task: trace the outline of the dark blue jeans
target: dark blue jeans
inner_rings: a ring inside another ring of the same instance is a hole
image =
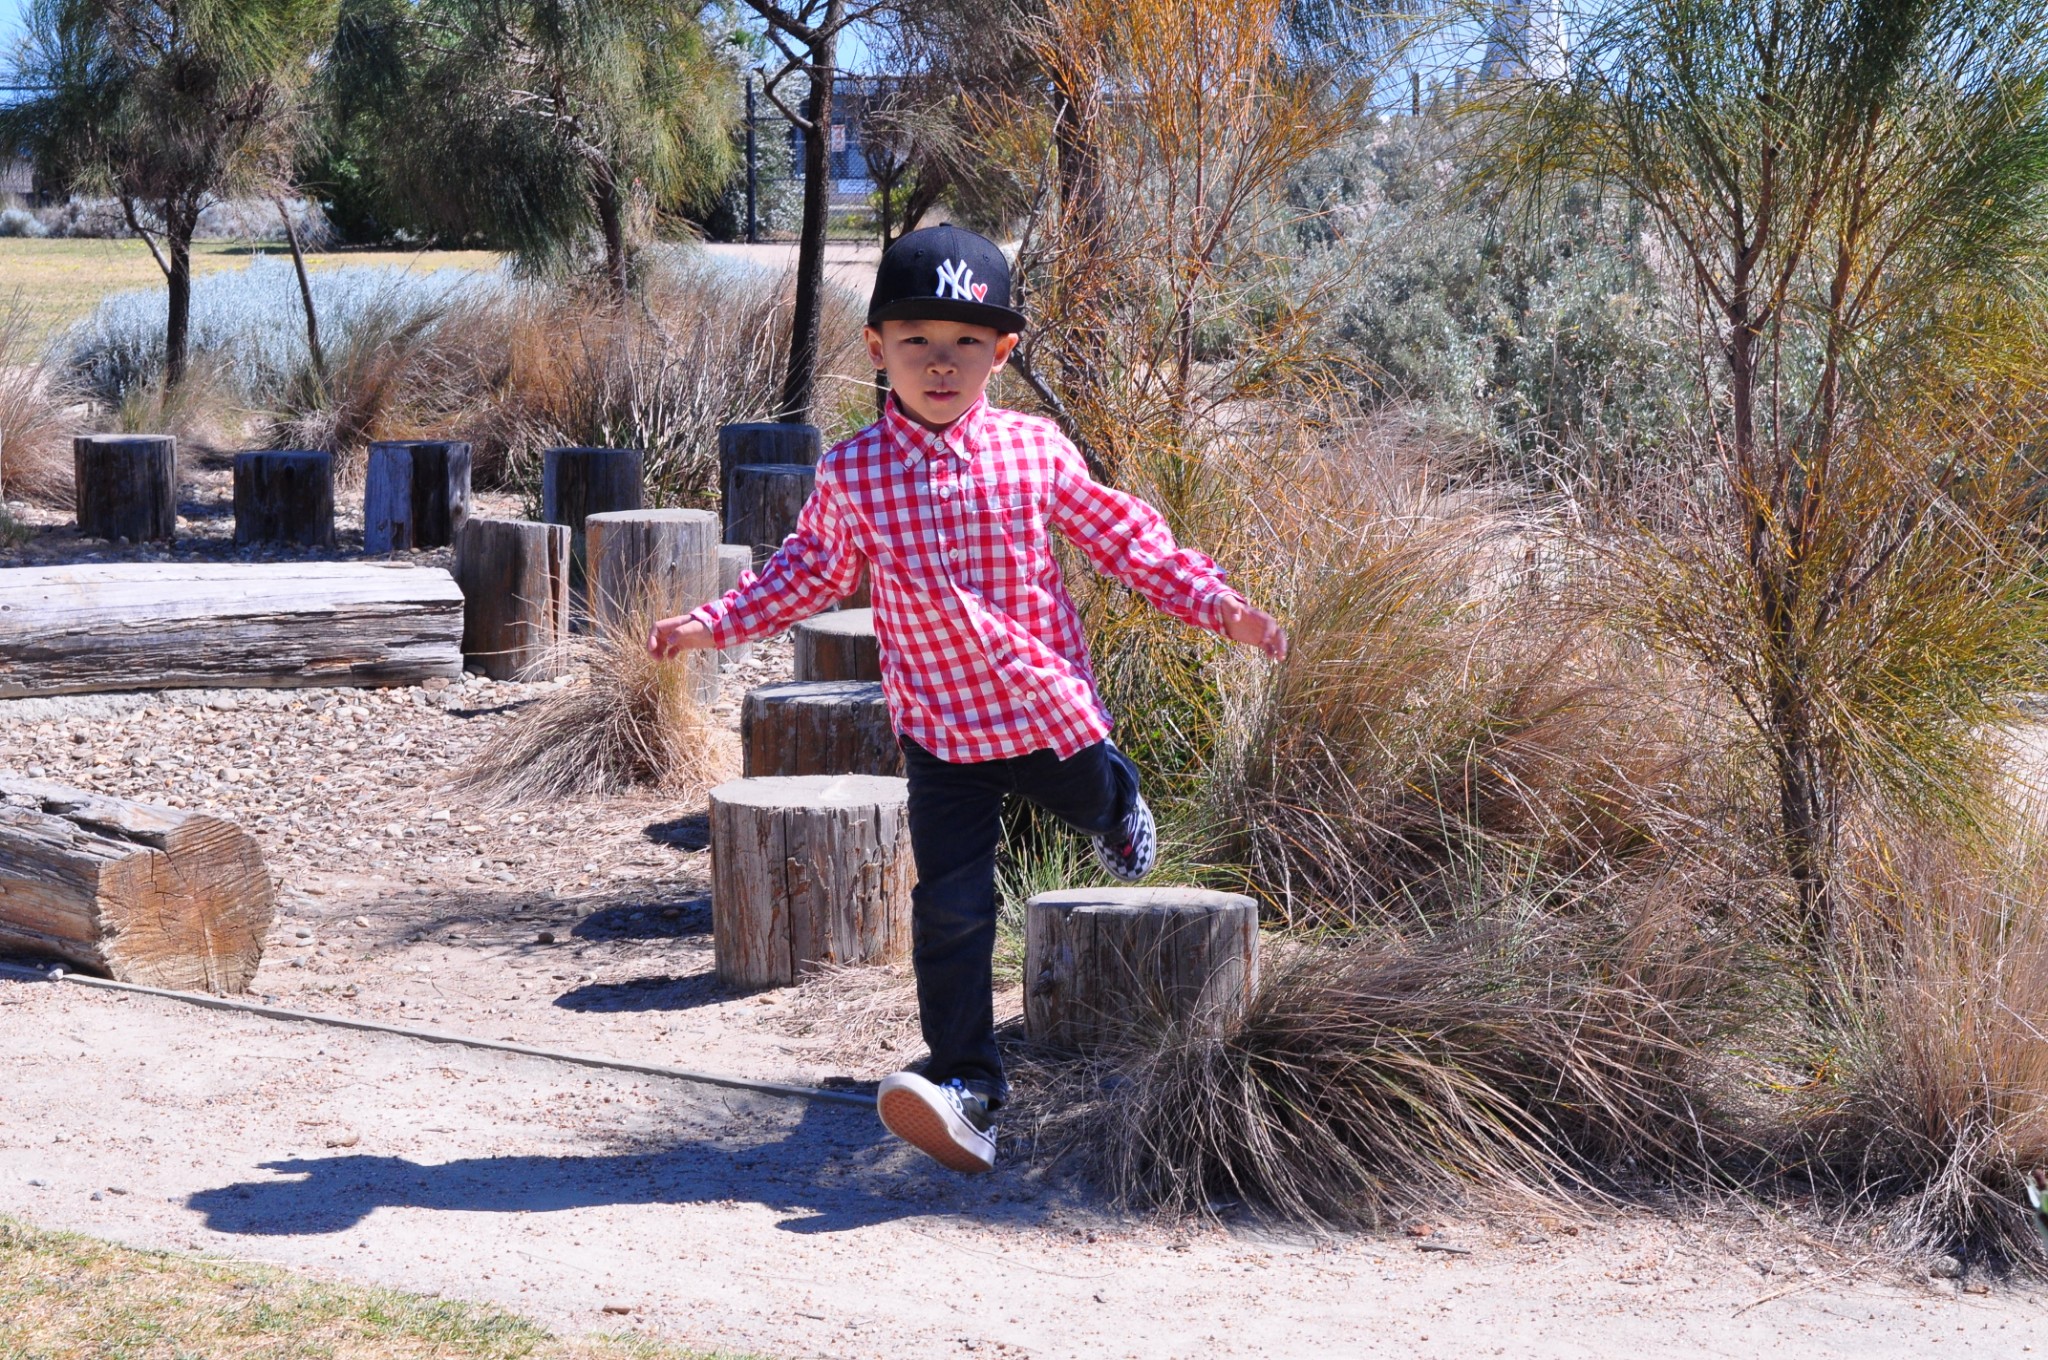
[[[931,1055],[924,1074],[939,1084],[956,1077],[1002,1104],[1008,1094],[994,1032],[992,1001],[992,961],[997,915],[995,872],[1005,796],[1019,795],[1085,835],[1106,835],[1119,830],[1139,791],[1136,767],[1106,740],[1062,760],[1049,749],[995,761],[956,764],[944,761],[904,737],[909,823],[917,875],[913,896],[913,959],[923,1036]]]

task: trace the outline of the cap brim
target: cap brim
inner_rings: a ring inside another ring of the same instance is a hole
[[[991,327],[1001,333],[1022,332],[1027,326],[1026,318],[1015,310],[990,304],[942,298],[906,298],[869,311],[867,323],[873,326],[888,320],[944,320]]]

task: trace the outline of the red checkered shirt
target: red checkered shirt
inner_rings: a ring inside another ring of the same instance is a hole
[[[758,573],[745,575],[734,590],[690,615],[708,625],[718,647],[729,647],[778,632],[850,593],[867,563],[884,689],[895,729],[947,762],[977,762],[1051,749],[1064,758],[1109,735],[1111,720],[1097,693],[1080,620],[1050,548],[1048,530],[1057,530],[1101,572],[1122,581],[1163,612],[1191,624],[1220,632],[1219,602],[1236,596],[1211,558],[1177,546],[1159,511],[1134,496],[1094,482],[1076,448],[1047,420],[978,403],[941,433],[902,416],[892,397],[881,420],[827,452],[794,532]]]

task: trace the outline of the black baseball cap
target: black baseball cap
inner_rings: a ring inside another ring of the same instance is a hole
[[[994,241],[950,223],[909,232],[889,247],[879,263],[866,323],[876,326],[887,320],[946,320],[991,327],[1005,334],[1025,329],[1026,318],[1010,306],[1010,272],[1007,260]]]

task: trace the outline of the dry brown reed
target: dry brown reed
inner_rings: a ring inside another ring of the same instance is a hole
[[[81,399],[69,390],[57,372],[37,355],[33,317],[18,296],[0,308],[0,499],[19,499],[56,507],[69,507],[74,493],[70,436],[81,428],[75,408]]]
[[[485,804],[606,797],[643,789],[693,799],[737,771],[737,743],[731,734],[713,724],[693,693],[682,665],[655,660],[646,649],[647,632],[665,611],[646,605],[622,611],[587,636],[569,640],[552,665],[573,667],[568,680],[527,703],[450,782],[456,791]]]

